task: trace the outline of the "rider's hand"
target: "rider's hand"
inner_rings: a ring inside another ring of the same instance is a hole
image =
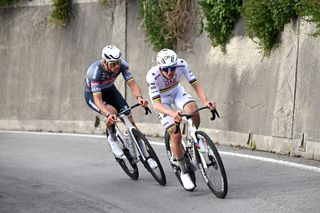
[[[106,127],[109,128],[116,123],[117,117],[115,114],[109,114],[106,118]]]
[[[215,109],[216,109],[216,103],[212,101],[207,101],[205,104],[210,110],[211,111]]]
[[[140,95],[139,97],[138,95],[137,102],[144,107],[147,107],[148,105],[148,101],[143,99]]]
[[[172,117],[173,117],[175,123],[181,123],[182,119],[183,118],[179,115],[182,113],[180,110],[176,110],[178,111],[175,111]]]

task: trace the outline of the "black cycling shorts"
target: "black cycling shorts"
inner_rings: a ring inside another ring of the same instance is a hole
[[[129,107],[126,101],[121,94],[114,85],[109,88],[106,89],[101,92],[104,103],[112,106],[119,112]],[[92,92],[88,92],[86,90],[84,94],[86,102],[90,108],[97,112],[101,114],[101,112],[95,104],[94,101]],[[129,114],[131,112],[129,111],[125,114]]]

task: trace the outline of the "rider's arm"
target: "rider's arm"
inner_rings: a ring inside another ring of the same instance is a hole
[[[136,80],[132,79],[131,80],[127,82],[127,84],[130,88],[132,92],[137,99],[140,97],[142,98],[142,96],[141,91],[139,87],[135,81]]]
[[[184,74],[186,78],[189,82],[192,87],[193,87],[201,101],[205,106],[209,107],[210,110],[213,110],[216,106],[215,107],[215,102],[211,101],[207,101],[209,100],[207,98],[204,91],[198,82],[196,77],[190,69],[189,65],[188,64],[185,60],[181,60],[181,64],[185,65],[184,66]]]
[[[136,98],[139,104],[140,104],[144,107],[145,107],[149,104],[148,103],[145,99],[144,101],[141,91],[139,87],[135,81],[136,80],[132,79],[131,80],[127,82],[127,83],[130,88],[132,92]]]
[[[198,82],[192,85],[192,86],[200,99],[203,104],[207,104],[206,103],[208,100],[203,89]]]
[[[213,109],[217,107],[216,106],[215,102],[211,101],[208,100],[203,89],[197,81],[196,83],[192,84],[192,86],[196,92],[202,103],[206,106],[210,108],[211,111]]]
[[[148,103],[145,99],[144,101],[141,91],[139,87],[135,81],[132,74],[129,70],[129,67],[126,62],[125,62],[123,70],[121,71],[124,78],[127,84],[130,88],[133,94],[136,98],[139,104],[145,107],[149,104]]]

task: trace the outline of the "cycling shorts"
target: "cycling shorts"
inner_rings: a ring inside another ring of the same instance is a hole
[[[126,101],[121,94],[114,85],[110,87],[101,91],[103,101],[105,105],[110,105],[114,107],[118,112],[120,112],[125,109],[129,108],[129,107]],[[84,94],[86,102],[90,108],[99,113],[100,115],[101,113],[101,112],[97,106],[95,105],[92,92],[88,92],[86,90]],[[125,114],[130,114],[130,111],[129,111]]]
[[[180,85],[179,84],[171,93],[167,95],[161,96],[161,103],[165,105],[167,108],[172,109],[172,104],[174,104],[178,109],[183,110],[184,108],[188,103],[195,102],[191,95],[185,92],[184,87]],[[171,116],[165,115],[157,111],[156,112],[161,123],[163,127],[167,130],[174,126],[174,120]]]

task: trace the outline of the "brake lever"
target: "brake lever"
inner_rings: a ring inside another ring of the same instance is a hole
[[[147,107],[145,107],[145,115],[148,115],[149,113],[152,114],[151,110]]]
[[[216,116],[219,118],[220,118],[218,111],[215,109],[211,111],[212,115],[213,116],[209,119],[213,120],[211,121],[215,120]]]

